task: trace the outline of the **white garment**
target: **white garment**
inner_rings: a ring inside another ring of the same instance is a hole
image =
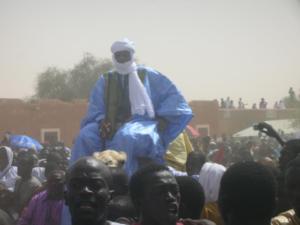
[[[123,39],[116,41],[112,44],[111,48],[111,52],[114,53],[120,51],[129,51],[133,53],[135,52],[135,48],[134,43],[127,38],[123,38]]]
[[[173,176],[187,176],[189,175],[185,172],[179,171],[174,168],[170,166],[168,166],[169,171],[171,172]]]
[[[226,170],[226,168],[225,167],[221,165],[216,163],[206,162],[202,167],[199,174],[199,182],[202,186],[204,190],[205,196],[205,201],[206,203],[211,202],[216,202],[218,198],[219,191],[221,178]]]
[[[129,74],[129,97],[131,108],[131,114],[143,115],[147,114],[150,118],[154,118],[155,115],[152,102],[145,88],[138,75],[137,71],[137,67],[133,57],[135,50],[134,46],[132,42],[125,38],[119,41],[114,42],[111,48],[113,55],[112,60],[114,66],[117,72],[122,75]],[[131,55],[131,60],[124,63],[120,63],[115,59],[114,54],[119,51],[123,51],[125,50],[129,51]]]
[[[8,159],[8,163],[4,170],[2,171],[0,171],[0,183],[3,183],[9,190],[13,191],[15,183],[17,176],[17,168],[12,166],[13,158],[13,154],[12,150],[9,147],[3,146],[1,148],[5,149],[7,158]]]
[[[45,168],[43,167],[34,167],[32,170],[32,176],[36,177],[41,183],[44,183],[46,181],[45,172]]]
[[[13,166],[12,167],[11,166],[7,172],[6,172],[5,176],[4,176],[0,179],[0,183],[4,184],[8,190],[13,191],[14,191],[15,185],[16,180],[18,176],[17,171],[17,167]]]

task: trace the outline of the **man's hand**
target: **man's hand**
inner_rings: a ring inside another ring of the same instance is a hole
[[[111,132],[112,132],[112,128],[111,123],[106,121],[102,121],[101,125],[100,126],[100,135],[102,139],[106,139],[110,138]]]
[[[159,132],[163,132],[166,128],[167,126],[167,122],[164,118],[160,117],[157,117],[158,124],[158,128]]]
[[[258,130],[263,133],[264,133],[270,137],[271,137],[275,138],[283,147],[285,144],[285,143],[278,133],[276,132],[272,126],[264,122],[260,122],[262,123],[259,123],[253,126],[254,130]]]
[[[278,134],[271,125],[268,124],[264,122],[260,122],[262,123],[259,123],[253,126],[253,127],[255,130],[259,130],[260,132],[264,133],[269,136],[272,137],[276,138],[278,135]]]

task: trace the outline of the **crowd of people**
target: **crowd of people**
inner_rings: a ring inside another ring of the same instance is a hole
[[[292,87],[290,87],[288,93],[288,97],[285,98],[285,100],[281,99],[275,102],[273,106],[273,109],[282,110],[289,108],[294,108],[299,106],[300,98],[300,93],[298,97],[295,93],[295,92]],[[219,108],[224,109],[245,109],[248,104],[243,102],[242,98],[239,98],[238,101],[237,105],[234,104],[234,100],[229,97],[225,98],[227,99],[221,98],[219,104]],[[266,98],[261,98],[258,104],[257,103],[253,103],[251,107],[251,109],[267,109],[268,107],[268,102],[264,99]]]
[[[227,97],[226,100],[223,98],[221,98],[219,105],[220,108],[223,109],[245,109],[247,104],[243,102],[242,98],[239,98],[237,106],[234,104],[234,100],[229,97]],[[254,109],[267,109],[267,106],[268,104],[264,98],[261,98],[258,107],[256,103],[253,104],[251,108]],[[276,103],[278,109],[279,106],[277,102],[277,104]],[[283,104],[283,103],[284,102],[280,103]]]
[[[134,57],[135,49],[133,43],[127,39],[114,42],[111,47],[114,69],[100,77],[91,93],[87,114],[82,121],[79,133],[70,152],[63,144],[46,146],[39,150],[28,148],[11,148],[9,138],[5,139],[0,147],[0,225],[116,225],[120,224],[139,225],[294,225],[300,224],[300,139],[285,140],[269,124],[259,123],[256,128],[265,135],[255,138],[209,137],[188,137],[184,130],[193,116],[189,106],[174,84],[165,76],[153,69],[135,64]],[[226,107],[233,107],[233,101],[229,99]],[[260,107],[268,107],[263,98]],[[240,98],[239,106],[244,109],[245,105]]]
[[[69,153],[62,148],[47,147],[38,152],[30,150],[12,151],[9,146],[1,146],[0,151],[1,180],[0,191],[0,224],[28,225],[33,224],[42,225],[46,224],[59,225],[65,216],[63,210],[66,204],[70,212],[71,219],[69,224],[102,224],[106,223],[137,224],[160,224],[164,225],[187,224],[215,224],[219,225],[236,224],[295,224],[299,221],[300,181],[300,140],[289,140],[282,146],[274,139],[266,137],[257,139],[251,138],[240,139],[223,137],[217,140],[212,137],[190,138],[194,150],[187,154],[185,169],[180,171],[169,165],[167,160],[165,164],[158,164],[149,159],[142,162],[137,170],[130,178],[124,168],[126,154],[110,150],[105,151],[86,157],[82,157],[68,168]]]

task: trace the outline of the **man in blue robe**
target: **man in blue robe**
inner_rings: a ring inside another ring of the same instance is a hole
[[[181,133],[192,118],[192,111],[188,104],[172,82],[166,77],[157,71],[148,67],[136,65],[134,58],[135,49],[133,43],[127,39],[114,42],[111,48],[114,70],[100,76],[90,95],[88,111],[81,123],[80,132],[75,142],[71,157],[71,163],[83,156],[91,155],[95,152],[107,149],[112,149],[126,152],[127,156],[127,160],[124,167],[130,176],[138,167],[138,158],[149,158],[159,163],[164,163],[163,157],[170,142],[172,141]]]

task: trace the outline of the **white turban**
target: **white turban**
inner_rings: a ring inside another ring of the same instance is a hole
[[[111,47],[111,51],[113,54],[119,51],[123,51],[126,50],[131,52],[132,54],[135,53],[135,47],[133,42],[126,38],[124,38],[120,40],[113,43],[113,45]]]
[[[152,102],[145,88],[138,75],[137,71],[137,67],[133,57],[134,51],[135,53],[134,43],[126,38],[117,41],[112,44],[111,49],[113,56],[112,58],[113,64],[117,72],[122,75],[129,74],[129,96],[131,107],[131,114],[134,115],[134,114],[143,115],[147,114],[150,118],[154,118],[155,115]],[[117,62],[114,56],[114,52],[123,51],[126,50],[130,52],[132,57],[129,61],[122,63]]]

